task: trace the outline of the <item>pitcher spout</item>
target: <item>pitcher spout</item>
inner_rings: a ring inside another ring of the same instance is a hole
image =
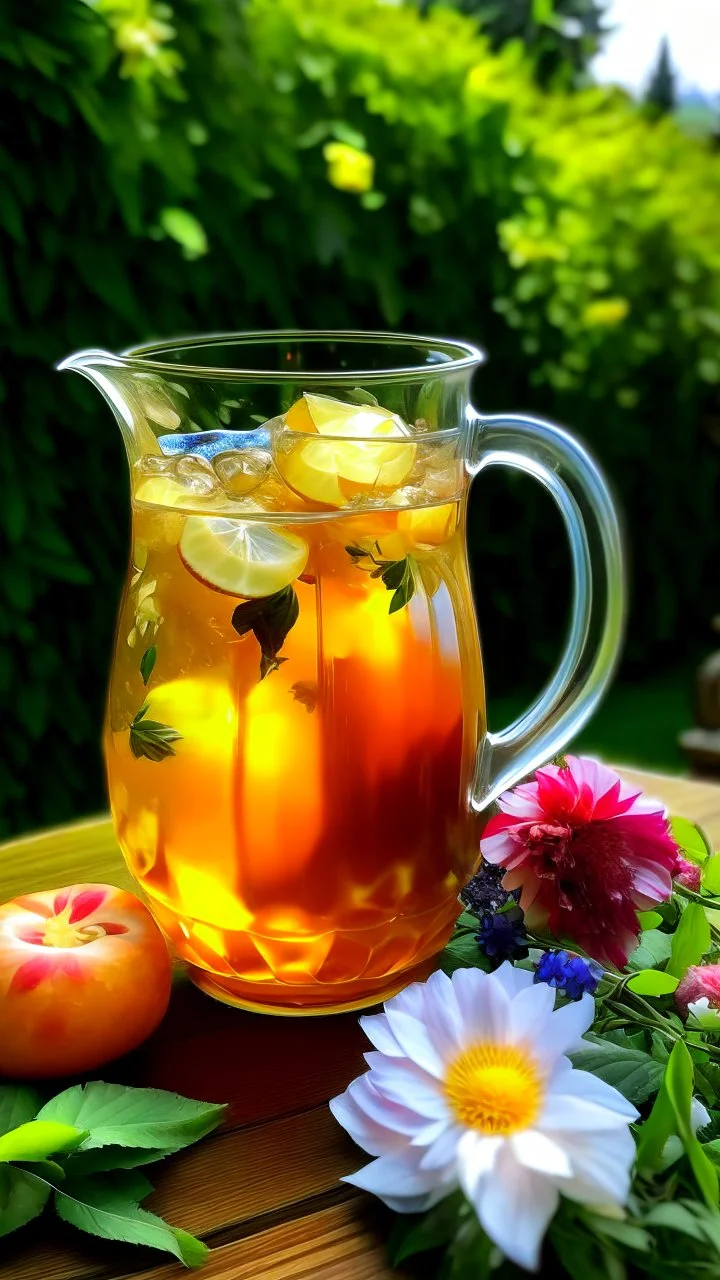
[[[144,453],[158,453],[155,435],[150,428],[133,388],[134,374],[122,357],[102,349],[89,348],[77,352],[65,358],[56,365],[57,372],[75,371],[93,384],[111,408],[119,425],[128,456],[131,463]]]

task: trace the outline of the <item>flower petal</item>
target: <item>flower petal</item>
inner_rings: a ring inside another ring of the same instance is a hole
[[[489,1237],[511,1261],[529,1270],[537,1270],[540,1262],[541,1245],[547,1228],[557,1208],[559,1196],[555,1183],[519,1165],[507,1143],[496,1160],[492,1176],[482,1180],[473,1202],[481,1224]]]
[[[387,1017],[384,1013],[360,1017],[359,1023],[368,1038],[378,1051],[390,1057],[401,1057],[405,1056],[390,1028]]]
[[[367,1191],[384,1200],[388,1197],[405,1197],[422,1195],[433,1190],[437,1180],[435,1170],[420,1170],[419,1160],[409,1147],[405,1152],[393,1155],[384,1155],[376,1159],[353,1174],[345,1177],[343,1181]]]
[[[519,1132],[511,1136],[509,1141],[515,1156],[519,1163],[525,1167],[547,1176],[566,1178],[571,1176],[572,1170],[570,1159],[560,1143],[542,1132],[537,1128]]]
[[[388,1009],[387,1017],[390,1028],[406,1057],[413,1061],[425,1071],[438,1079],[443,1079],[445,1072],[445,1064],[431,1040],[425,1025],[416,1018],[396,1009]]]
[[[492,975],[493,979],[504,991],[511,1000],[522,992],[533,986],[534,978],[532,973],[525,969],[514,966],[506,959]]]
[[[547,1063],[553,1062],[568,1052],[582,1048],[582,1036],[589,1028],[594,1018],[595,1002],[589,994],[584,993],[580,1001],[569,1003],[551,1014],[541,1037],[535,1041],[534,1047],[541,1059]]]
[[[385,1127],[369,1117],[357,1104],[348,1092],[330,1100],[329,1105],[331,1112],[340,1125],[345,1129],[356,1144],[374,1157],[403,1150],[407,1144],[407,1139],[403,1134]]]
[[[631,1171],[636,1157],[636,1146],[630,1129],[625,1126],[620,1130],[585,1133],[566,1133],[563,1137],[563,1144],[572,1166],[572,1178],[562,1185],[563,1194],[577,1200],[581,1200],[581,1190],[588,1186],[596,1188],[604,1202],[624,1204],[628,1198]]]
[[[510,1004],[509,1017],[513,1041],[533,1042],[537,1039],[541,1039],[553,1013],[556,998],[555,991],[544,981],[521,989]],[[524,971],[518,972],[526,972],[532,985],[533,975]]]
[[[365,1055],[371,1066],[370,1083],[383,1098],[407,1107],[426,1119],[439,1120],[450,1116],[448,1103],[438,1082],[407,1059],[386,1059],[380,1054],[369,1054]]]
[[[437,1121],[431,1121],[403,1104],[391,1101],[379,1093],[373,1085],[370,1072],[351,1082],[346,1091],[355,1103],[370,1120],[384,1127],[402,1133],[409,1142],[436,1124],[446,1125],[445,1117]]]
[[[421,1169],[436,1170],[455,1163],[458,1146],[465,1132],[463,1128],[457,1125],[444,1127],[442,1133],[425,1149],[420,1164]]]
[[[502,1137],[485,1135],[475,1130],[466,1130],[458,1143],[457,1154],[457,1173],[460,1184],[467,1198],[473,1202],[481,1180],[492,1173],[496,1160],[505,1141]]]
[[[638,1117],[638,1111],[617,1089],[588,1072],[568,1067],[553,1078],[551,1089],[546,1098],[539,1123],[543,1129],[605,1129],[635,1121]]]

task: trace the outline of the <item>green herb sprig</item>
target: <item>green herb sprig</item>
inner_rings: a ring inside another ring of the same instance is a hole
[[[375,548],[378,553],[378,558],[370,551],[356,544],[347,545],[345,549],[355,565],[363,571],[368,573],[371,578],[381,579],[387,589],[393,592],[389,608],[391,614],[406,606],[415,594],[416,584],[413,557],[407,556],[402,559],[393,561],[381,558],[381,547],[376,543]],[[362,563],[369,560],[370,564]]]
[[[232,616],[232,625],[239,636],[253,632],[261,648],[260,675],[261,680],[287,660],[279,656],[288,634],[299,618],[299,604],[296,592],[291,585],[267,597],[245,601],[236,607]]]
[[[153,1247],[172,1254],[188,1267],[202,1266],[210,1252],[201,1241],[141,1207],[154,1188],[137,1167],[158,1162],[205,1137],[222,1121],[226,1106],[188,1099],[169,1092],[94,1081],[67,1089],[44,1104],[35,1089],[11,1084],[0,1086],[0,1236],[11,1234],[51,1207],[67,1223],[101,1238]]]
[[[146,758],[156,763],[176,754],[172,744],[182,739],[182,735],[174,729],[158,721],[144,719],[149,709],[149,703],[145,702],[136,714],[130,726],[129,733],[130,751],[135,758]]]

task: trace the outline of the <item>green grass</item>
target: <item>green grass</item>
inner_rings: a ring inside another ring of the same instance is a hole
[[[607,761],[673,773],[687,772],[687,763],[678,746],[678,735],[693,724],[692,701],[694,682],[694,668],[684,665],[645,679],[617,681],[590,722],[572,743],[572,750],[579,753],[598,756]],[[489,699],[488,712],[491,729],[497,730],[511,721],[527,707],[531,694]]]

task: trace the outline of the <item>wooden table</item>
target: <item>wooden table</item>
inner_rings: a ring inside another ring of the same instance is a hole
[[[373,1200],[339,1182],[340,1176],[358,1167],[365,1159],[331,1117],[326,1103],[364,1069],[362,1054],[367,1045],[354,1014],[305,1020],[264,1017],[230,1010],[199,994],[179,972],[172,1004],[162,1028],[140,1051],[100,1072],[101,1078],[166,1088],[197,1098],[231,1104],[223,1129],[149,1173],[157,1188],[148,1207],[208,1241],[213,1254],[202,1276],[216,1280],[391,1280],[383,1243],[391,1217]],[[4,1280],[106,1280],[134,1275],[144,1280],[169,1280],[182,1274],[180,1264],[134,1247],[98,1241],[50,1219],[41,1219],[2,1241]],[[87,880],[130,885],[108,817],[101,817],[0,845],[0,903],[22,892]],[[678,812],[701,823],[720,845],[720,786],[623,770],[625,776]]]

